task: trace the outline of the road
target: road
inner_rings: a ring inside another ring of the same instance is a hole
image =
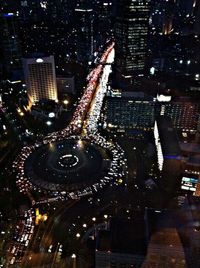
[[[68,205],[63,204],[48,220],[45,230],[40,242],[40,248],[44,250],[36,253],[35,254],[32,248],[29,249],[24,257],[22,264],[23,268],[42,267],[52,264],[48,267],[56,267],[56,253],[48,253],[48,247],[52,244],[57,248],[58,243],[64,245],[65,248],[67,237],[70,236],[71,248],[71,255],[75,249],[77,258],[77,265],[80,265],[80,258],[82,263],[85,261],[86,255],[81,253],[84,246],[80,243],[81,239],[87,231],[88,229],[92,228],[94,223],[100,223],[106,220],[102,217],[105,213],[109,215],[109,217],[118,213],[121,207],[138,207],[140,204],[141,197],[138,192],[133,194],[125,187],[114,185],[108,187],[102,191],[97,193],[96,196],[84,198],[80,200],[74,200],[69,202]],[[81,235],[80,239],[75,238],[77,233]],[[87,228],[82,227],[86,223]],[[67,263],[67,257],[64,261]],[[95,222],[91,219],[96,219]],[[92,199],[92,201],[87,201]]]
[[[23,258],[21,265],[23,267],[33,267],[37,265],[37,266],[41,267],[46,264],[44,263],[46,262],[51,263],[53,255],[47,253],[48,249],[52,242],[52,234],[55,228],[57,228],[59,221],[63,214],[66,214],[68,210],[74,206],[79,200],[70,200],[67,204],[65,203],[58,209],[55,212],[49,219],[46,226],[45,225],[45,230],[43,234],[41,239],[39,238],[41,234],[40,231],[40,227],[35,235],[34,239],[31,244],[30,248],[26,251],[26,253]],[[37,241],[40,241],[39,246],[39,250],[44,249],[44,251],[35,254],[34,251]]]

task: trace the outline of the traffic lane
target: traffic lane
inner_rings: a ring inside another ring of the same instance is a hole
[[[128,205],[127,200],[131,200],[126,188],[117,187],[109,187],[104,191],[93,196],[94,201],[91,205],[88,201],[89,197],[80,200],[80,202],[75,202],[73,206],[69,207],[65,207],[64,205],[55,212],[54,216],[49,219],[47,227],[40,244],[44,251],[37,254],[37,258],[30,254],[26,257],[29,264],[22,267],[31,267],[37,264],[41,267],[46,264],[51,262],[53,259],[53,254],[47,254],[48,249],[51,244],[64,243],[67,236],[70,228],[74,223],[79,229],[83,222],[89,220],[92,225],[92,217],[98,217],[103,211],[109,205],[115,201],[119,202],[121,200],[125,206]],[[138,196],[136,195],[134,196],[135,202],[135,207],[138,202]],[[30,262],[29,257],[31,257],[33,261]],[[132,192],[129,194],[132,195]],[[99,202],[96,200],[100,200]]]
[[[93,197],[93,203],[88,202],[89,197],[83,199],[73,207],[67,211],[63,211],[57,219],[58,220],[57,227],[55,224],[55,228],[52,233],[52,240],[60,243],[63,238],[63,232],[67,234],[70,228],[75,229],[77,228],[72,228],[73,224],[81,226],[85,223],[85,221],[92,223],[92,217],[98,217],[108,205],[112,205],[114,203],[118,206],[117,204],[120,203],[125,206],[129,204],[134,207],[138,208],[138,206],[142,207],[144,202],[143,201],[143,197],[142,193],[138,191],[134,193],[126,188],[122,189],[123,188],[115,186],[112,190],[112,187],[109,187],[105,190]]]
[[[45,254],[48,253],[44,251],[45,247],[42,246],[46,243],[50,244],[49,243],[48,239],[50,238],[50,234],[56,223],[55,219],[62,213],[62,209],[63,211],[63,213],[70,207],[76,204],[78,200],[69,200],[67,204],[65,203],[58,209],[55,212],[49,219],[47,222],[47,226],[45,227],[45,231],[43,234],[41,239],[38,237],[41,236],[41,233],[39,232],[36,233],[34,238],[31,244],[22,261],[22,267],[31,267],[31,265],[37,265],[41,263],[41,259],[45,260],[44,261],[44,262],[49,261],[49,254]],[[43,252],[35,253],[34,247],[35,245],[35,241],[40,241],[38,247],[40,250],[41,248]],[[37,257],[34,256],[36,255]]]

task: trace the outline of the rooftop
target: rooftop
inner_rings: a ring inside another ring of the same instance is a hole
[[[100,231],[99,234],[97,242],[97,250],[104,251],[108,251],[127,254],[133,254],[146,255],[145,230],[144,220],[142,219],[132,219],[128,220],[123,218],[112,218],[110,222],[110,227],[108,231]]]
[[[174,130],[172,122],[170,118],[165,116],[159,116],[156,121],[157,121],[159,135],[161,143],[161,145],[164,157],[165,158],[174,159],[172,158],[178,159],[176,158],[180,156],[180,148],[176,131]]]

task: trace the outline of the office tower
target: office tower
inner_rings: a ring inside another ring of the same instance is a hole
[[[116,67],[119,72],[125,76],[131,75],[135,73],[139,73],[144,71],[145,66],[145,60],[147,44],[148,30],[149,21],[150,5],[150,0],[137,0],[139,1],[131,0],[119,0],[116,7],[117,11],[115,27],[116,49]]]
[[[17,28],[17,16],[13,13],[0,13],[0,37],[1,35],[0,42],[0,73],[2,77],[11,79],[14,75],[15,77],[15,72],[20,69],[21,63],[21,56],[18,37]]]
[[[56,81],[55,68],[54,59],[53,55],[48,57],[23,59],[23,63],[25,78],[27,84],[28,94],[31,99],[32,99],[33,103],[35,103],[43,99],[47,99],[57,101],[57,88]]]
[[[94,7],[95,17],[95,27],[94,25],[96,35],[95,38],[99,43],[97,44],[100,45],[105,44],[106,40],[111,38],[113,35],[113,31],[114,11],[114,7],[113,0],[99,0],[95,3]]]
[[[175,101],[167,103],[162,103],[159,109],[160,109],[160,115],[164,115],[170,117],[172,120],[173,125],[175,129],[180,130],[186,132],[195,132],[197,131],[198,117],[200,109],[200,105],[197,103],[189,101],[189,100],[184,101],[179,100],[181,101]]]
[[[175,18],[178,13],[177,5],[176,1],[172,0],[167,1],[153,0],[152,0],[151,9],[151,14],[150,18],[151,23],[151,27],[150,27],[152,31],[158,33],[168,35],[166,34],[170,34],[174,30]]]
[[[77,19],[77,24],[76,22],[77,28],[77,57],[78,61],[87,64],[93,59],[94,48],[93,27],[94,16],[93,15],[93,10],[90,4],[81,2],[77,4],[75,11],[75,15]]]
[[[155,102],[145,97],[141,99],[138,97],[133,98],[127,97],[108,97],[106,100],[104,122],[106,122],[107,130],[116,132],[129,132],[132,130],[152,130],[154,126],[155,118]]]
[[[175,27],[180,33],[185,35],[194,33],[195,34],[199,34],[200,32],[199,25],[200,27],[200,2],[197,0],[177,0],[177,8],[178,6],[179,13],[176,18],[177,23],[176,23]]]

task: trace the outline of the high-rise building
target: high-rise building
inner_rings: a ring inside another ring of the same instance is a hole
[[[164,115],[170,117],[172,120],[173,125],[175,129],[187,132],[195,132],[197,131],[198,117],[200,107],[198,103],[193,102],[189,101],[173,101],[175,102],[164,103],[163,102],[159,108],[159,111],[160,115]]]
[[[197,0],[177,0],[177,5],[179,12],[176,17],[177,17],[176,24],[175,26],[178,31],[184,35],[193,33],[198,34],[200,33],[200,28],[199,30],[200,22],[200,2]]]
[[[145,65],[146,50],[147,46],[148,28],[149,24],[150,4],[150,0],[119,0],[116,7],[117,11],[115,28],[116,48],[116,67],[118,71],[122,74],[126,76],[134,74],[134,73],[143,72]]]
[[[118,132],[127,131],[135,129],[140,130],[144,130],[148,131],[153,129],[155,120],[155,103],[152,98],[152,100],[145,98],[141,99],[139,98],[121,97],[123,98],[115,97],[107,97],[105,105],[105,113],[104,122],[106,123],[108,131],[116,131]]]
[[[77,6],[75,10],[75,14],[77,19],[77,57],[78,61],[84,63],[84,64],[88,64],[88,62],[92,61],[93,57],[94,49],[93,23],[94,21],[93,10],[90,4],[86,2],[86,3],[81,1],[81,2],[77,4]]]
[[[156,0],[152,0],[151,11],[151,30],[154,32],[162,34],[170,34],[174,29],[174,24],[176,15],[178,11],[177,9],[177,5],[176,1],[172,0],[164,1]]]
[[[21,65],[21,56],[19,43],[17,29],[17,16],[13,13],[0,13],[0,37],[1,35],[0,42],[0,71],[1,77],[7,78],[11,79],[14,75],[15,71],[19,70],[19,69]]]
[[[113,24],[115,12],[114,11],[114,1],[112,0],[97,0],[99,1],[95,1],[94,9],[95,13],[95,17],[94,21],[95,23],[94,27],[95,31],[95,40],[97,40],[97,44],[100,45],[105,44],[106,40],[111,38],[113,35]]]
[[[157,101],[151,96],[145,94],[141,92],[113,92],[111,96],[106,98],[105,107],[105,111],[103,119],[107,126],[109,131],[126,132],[134,129],[143,130],[147,131],[153,129],[156,118],[156,116],[166,116],[171,118],[173,126],[179,133],[179,134],[184,133],[187,135],[186,133],[196,133],[199,131],[200,121],[200,104],[194,101],[190,98],[177,98],[170,102],[171,97],[170,96],[163,99],[158,97]]]
[[[53,55],[48,57],[23,59],[23,62],[25,78],[27,84],[28,94],[31,99],[32,99],[33,103],[35,103],[43,99],[47,99],[57,101],[57,87],[56,83],[55,66],[54,59]]]

